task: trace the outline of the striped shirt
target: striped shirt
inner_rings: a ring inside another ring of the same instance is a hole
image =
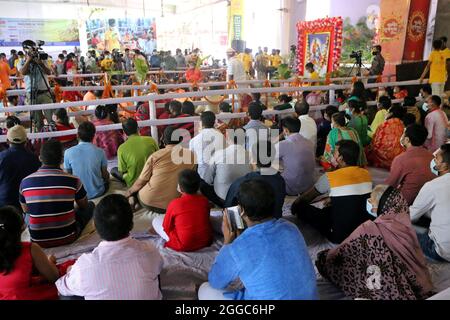
[[[332,242],[339,243],[346,239],[357,227],[369,219],[369,215],[366,212],[366,202],[372,191],[372,179],[368,170],[354,166],[352,167],[347,167],[331,172],[324,174],[315,185],[315,189],[322,194],[329,193],[332,205],[331,214]]]
[[[43,247],[52,247],[64,245],[71,243],[77,239],[78,235],[75,218],[74,201],[81,200],[86,197],[86,192],[80,180],[76,177],[68,174],[59,169],[51,168],[43,166],[35,173],[25,178],[20,185],[19,194],[21,204],[26,205],[28,209],[26,213],[29,215],[29,229],[31,240]]]

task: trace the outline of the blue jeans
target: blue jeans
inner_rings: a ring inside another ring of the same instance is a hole
[[[439,255],[436,251],[436,246],[432,239],[429,237],[428,233],[418,233],[417,231],[417,234],[418,240],[423,252],[424,253],[426,257],[439,262],[445,262],[446,260],[439,256]]]

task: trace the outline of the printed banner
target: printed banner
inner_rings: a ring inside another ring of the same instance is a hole
[[[408,21],[408,16],[410,5],[410,0],[381,0],[381,12],[380,41],[382,48],[382,52],[386,62],[384,74],[396,74],[396,65],[401,64],[403,57]]]
[[[155,18],[130,19],[112,18],[110,19],[99,19],[87,21],[86,24],[88,44],[89,49],[94,49],[98,51],[102,51],[106,50],[111,52],[115,49],[122,52],[127,48],[131,50],[138,49],[147,54],[151,54],[157,47],[156,36],[156,22]]]
[[[403,59],[403,63],[421,61],[423,60],[423,54],[426,38],[427,27],[429,11],[430,7],[430,0],[411,0],[406,38]]]
[[[229,6],[228,11],[229,9],[228,20],[228,41],[230,46],[233,40],[244,40],[244,33],[243,24],[245,9],[245,0],[229,0]]]
[[[45,41],[45,46],[80,46],[78,22],[76,20],[54,19],[56,20],[44,19],[27,19],[5,18],[0,18],[0,47],[21,47],[23,41],[28,40],[32,40],[34,41],[41,40]]]

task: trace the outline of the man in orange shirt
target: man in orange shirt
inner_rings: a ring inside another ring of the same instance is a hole
[[[11,69],[8,62],[6,58],[6,54],[2,53],[0,55],[0,84],[4,91],[8,90],[11,86],[11,82],[9,78],[11,75],[15,74],[15,69]]]

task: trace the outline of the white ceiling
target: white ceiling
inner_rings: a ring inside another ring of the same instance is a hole
[[[64,3],[68,4],[89,6],[94,7],[107,7],[135,9],[144,9],[151,11],[156,11],[161,12],[162,4],[164,8],[164,11],[169,12],[173,11],[178,13],[188,11],[200,7],[220,2],[228,1],[226,0],[61,0],[21,0],[17,1],[7,0],[0,0],[0,2],[28,2],[48,4]]]

